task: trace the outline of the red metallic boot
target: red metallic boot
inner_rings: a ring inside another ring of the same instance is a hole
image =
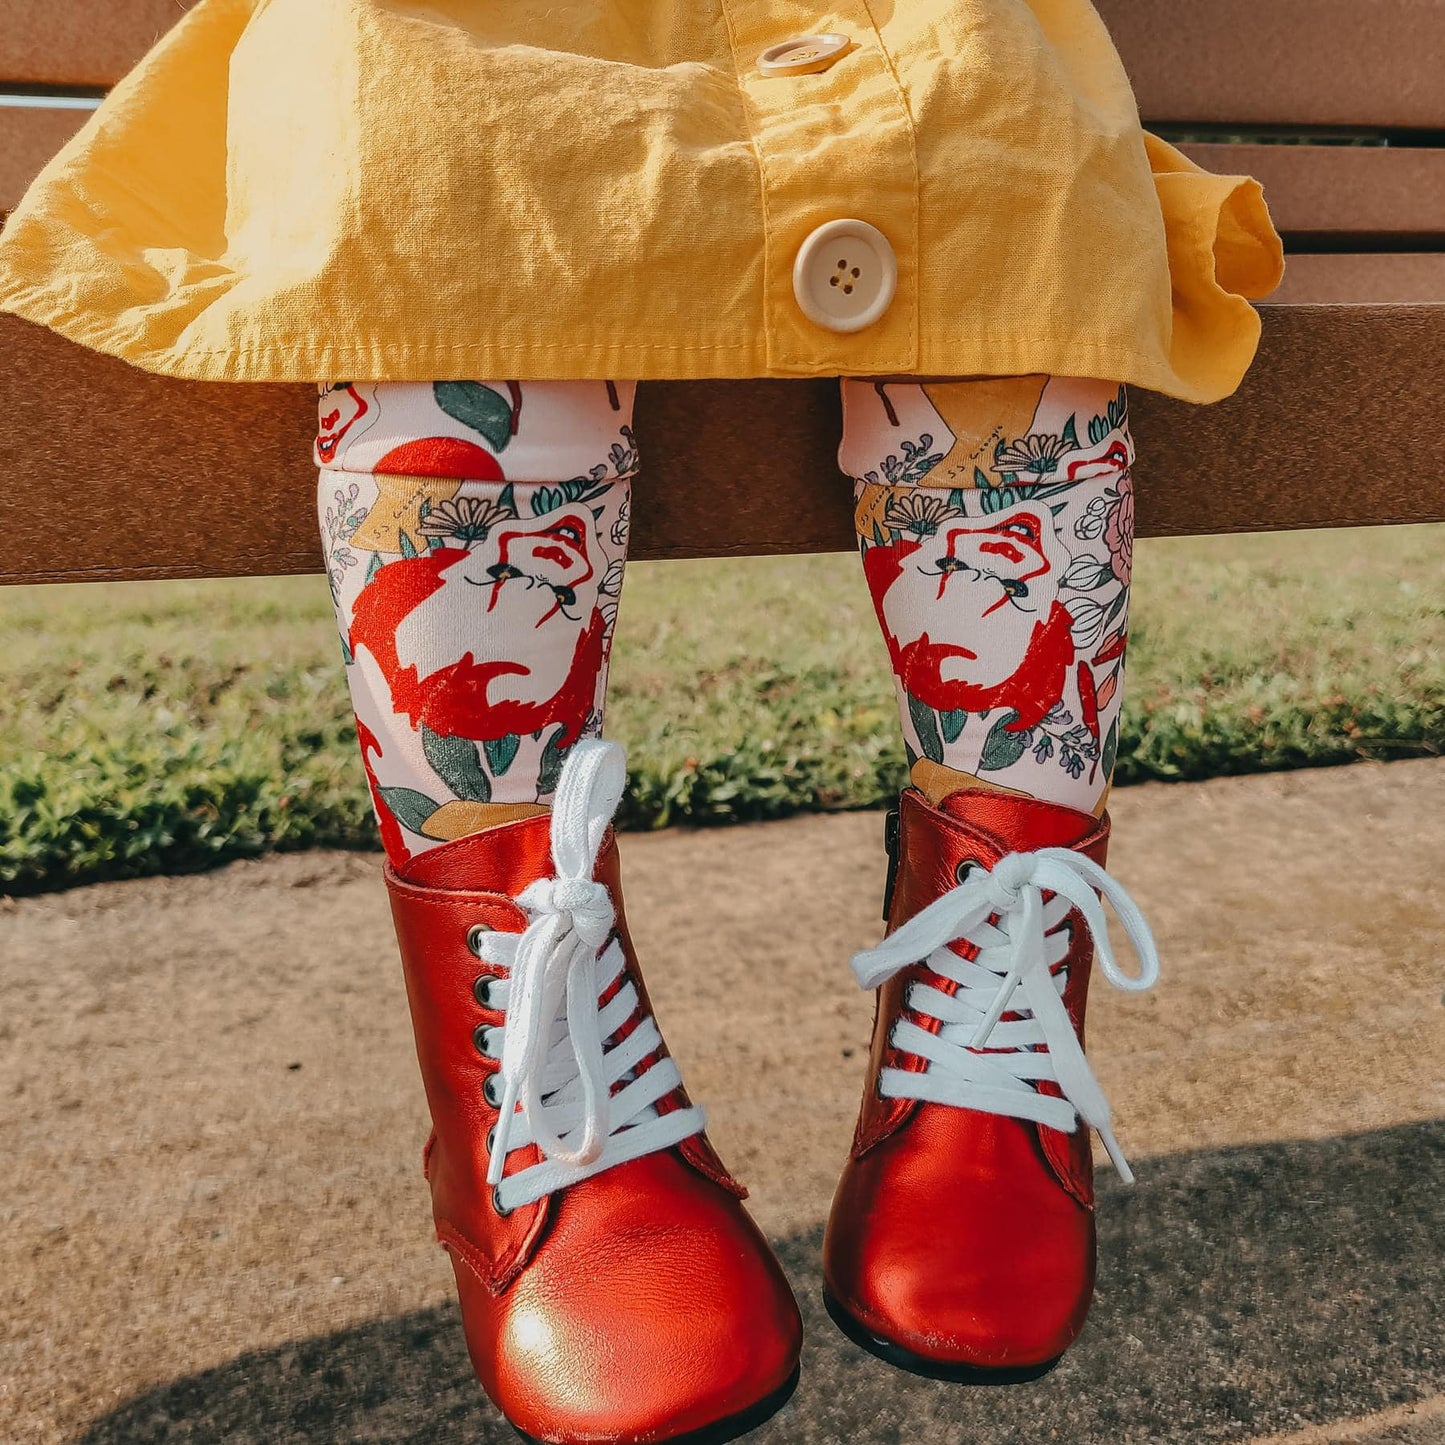
[[[621,748],[584,740],[568,756],[550,815],[521,820],[438,847],[411,860],[406,878],[387,871],[421,1068],[435,1130],[425,1153],[438,1237],[452,1257],[469,1353],[487,1393],[522,1436],[538,1442],[712,1442],[732,1439],[779,1408],[796,1382],[801,1330],[796,1303],[770,1248],[740,1203],[744,1195],[706,1141],[702,1111],[692,1106],[655,1025],[623,917],[616,842],[609,824],[623,787]]]
[[[831,1316],[851,1339],[884,1359],[917,1373],[984,1384],[1031,1379],[1049,1370],[1081,1331],[1094,1288],[1095,1244],[1090,1128],[1097,1129],[1122,1177],[1133,1180],[1109,1128],[1109,1109],[1082,1052],[1085,1005],[1094,948],[1108,981],[1129,991],[1149,988],[1159,972],[1153,940],[1136,906],[1103,870],[1110,820],[1046,802],[978,790],[957,791],[936,808],[910,788],[890,820],[889,936],[852,963],[862,986],[880,986],[867,1083],[854,1143],[833,1203],[824,1244],[825,1299]],[[1112,957],[1097,889],[1110,899],[1142,961],[1139,977],[1123,975]]]

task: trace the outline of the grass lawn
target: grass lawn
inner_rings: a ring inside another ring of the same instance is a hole
[[[375,845],[324,580],[315,578],[0,589],[0,891],[31,891],[106,878],[190,870],[271,848]],[[1143,541],[1136,552],[1132,635],[1117,777],[1124,783],[1440,753],[1445,744],[1445,527]],[[891,685],[855,557],[843,556],[633,565],[624,597],[613,668],[608,732],[628,746],[633,777],[624,815],[629,826],[731,822],[799,811],[880,805],[904,774]]]

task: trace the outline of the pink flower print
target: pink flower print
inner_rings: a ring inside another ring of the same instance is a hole
[[[1134,532],[1134,496],[1131,475],[1125,472],[1118,483],[1118,496],[1108,511],[1104,529],[1104,541],[1109,551],[1114,572],[1121,583],[1127,587],[1131,579]]]

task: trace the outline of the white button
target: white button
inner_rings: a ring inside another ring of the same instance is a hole
[[[758,68],[765,76],[780,76],[809,74],[829,69],[852,44],[847,36],[834,33],[825,33],[795,37],[767,49],[758,58]]]
[[[849,218],[828,222],[812,232],[800,246],[793,268],[793,290],[803,314],[820,326],[836,332],[854,332],[869,326],[885,312],[894,297],[897,279],[897,264],[893,248],[880,230],[865,221]]]

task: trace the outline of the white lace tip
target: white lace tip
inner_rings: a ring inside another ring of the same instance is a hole
[[[495,1188],[502,1182],[505,1162],[505,1154],[499,1149],[489,1158],[486,1180],[489,1187]]]
[[[1098,1131],[1101,1140],[1117,1174],[1125,1185],[1134,1185],[1135,1177],[1110,1128],[1101,1126]]]

